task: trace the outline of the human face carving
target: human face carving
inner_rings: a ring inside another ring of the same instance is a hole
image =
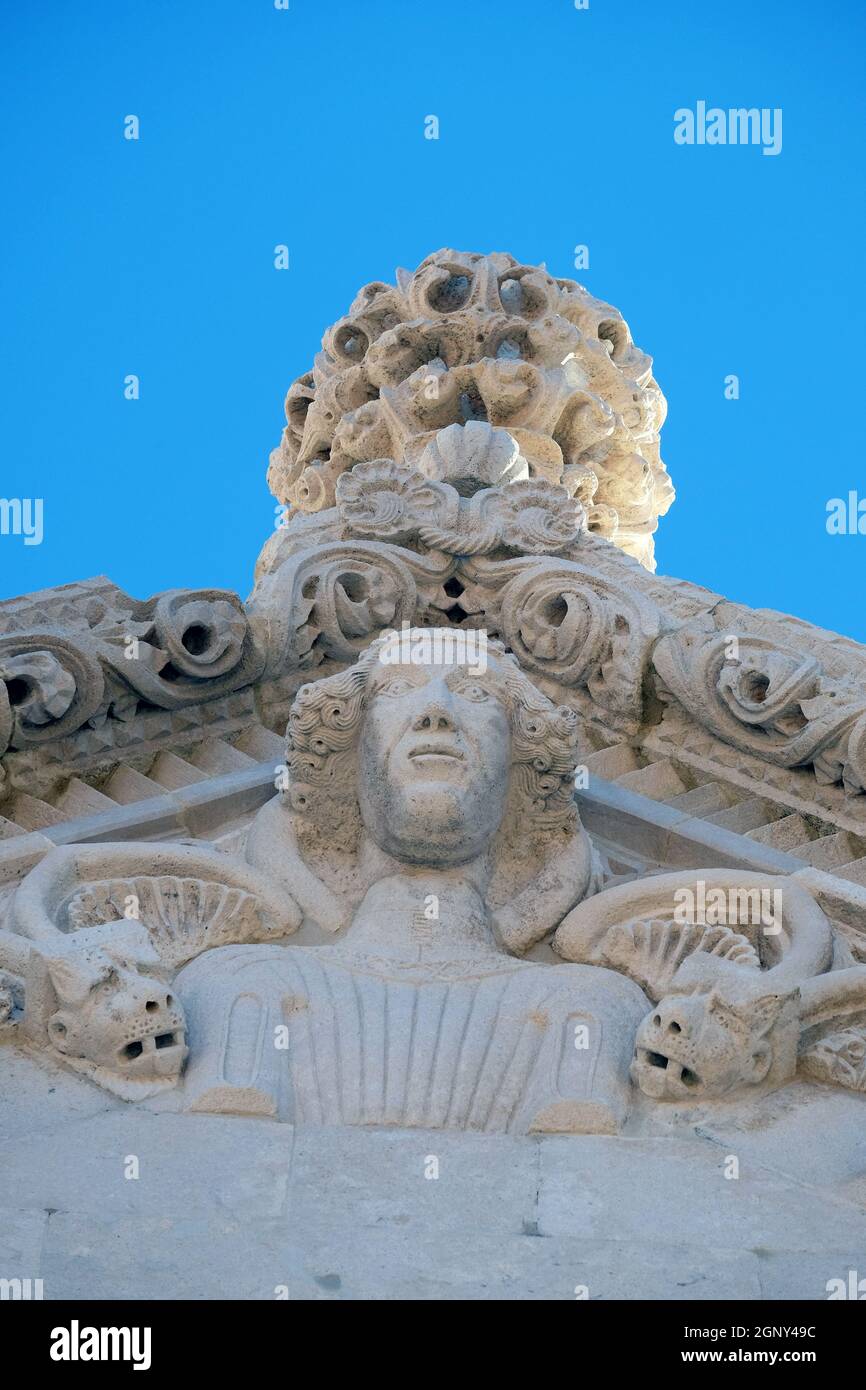
[[[493,664],[482,674],[472,674],[465,665],[382,665],[373,669],[360,746],[359,793],[362,821],[371,838],[385,851],[408,863],[442,866],[467,862],[484,852],[503,819],[508,789],[511,754],[510,722]]]

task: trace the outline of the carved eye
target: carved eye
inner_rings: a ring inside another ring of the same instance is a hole
[[[470,682],[462,684],[457,687],[457,692],[465,699],[475,702],[483,702],[490,698],[490,692],[479,684]]]
[[[407,693],[414,688],[412,681],[402,676],[396,676],[380,685],[376,694],[392,697],[400,696]]]

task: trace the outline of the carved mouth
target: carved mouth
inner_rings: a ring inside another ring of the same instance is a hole
[[[175,1061],[182,1061],[186,1054],[185,1033],[183,1029],[174,1029],[132,1040],[120,1050],[119,1061],[126,1068],[135,1063],[137,1069],[145,1069],[150,1065],[156,1065],[160,1071],[164,1071],[172,1066]]]
[[[442,760],[463,762],[464,754],[456,747],[430,743],[424,743],[410,750],[407,756],[411,760],[421,762],[422,764]]]
[[[640,1077],[648,1082],[653,1093],[658,1094],[659,1090],[677,1091],[681,1085],[686,1091],[700,1087],[701,1077],[690,1068],[668,1055],[643,1047],[636,1048],[635,1065]]]

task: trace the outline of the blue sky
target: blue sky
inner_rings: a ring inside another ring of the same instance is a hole
[[[0,535],[0,598],[102,572],[139,598],[173,586],[227,587],[248,593],[255,558],[274,521],[264,468],[283,424],[282,398],[360,286],[443,247],[504,251],[577,279],[621,309],[637,342],[653,355],[669,408],[662,449],[680,496],[657,533],[658,569],[866,640],[866,536],[826,534],[826,502],[854,490],[866,501],[863,437],[864,223],[866,9],[859,0],[729,0],[715,4],[597,0],[578,12],[572,0],[291,0],[287,13],[268,0],[152,0],[123,3],[6,0],[0,20],[0,131],[6,199],[0,279],[3,312],[1,497],[44,497],[43,544]],[[774,158],[751,146],[677,146],[674,110],[697,104],[783,109],[783,150]],[[291,270],[273,269],[275,244],[290,246]],[[139,115],[141,140],[123,139],[125,115]],[[590,246],[590,269],[574,271],[573,247]],[[126,374],[140,376],[140,400],[123,399]],[[440,140],[423,139],[425,115],[439,116]],[[726,375],[740,377],[740,400],[725,400]]]

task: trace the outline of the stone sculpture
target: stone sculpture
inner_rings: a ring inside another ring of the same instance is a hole
[[[140,1099],[177,1081],[187,1054],[184,1017],[180,1002],[166,987],[179,964],[223,940],[264,940],[296,930],[300,917],[293,904],[278,898],[241,864],[233,865],[224,856],[197,847],[110,845],[60,847],[47,856],[16,892],[9,915],[9,930],[0,931],[0,969],[6,972],[10,997],[19,1001],[22,1034],[33,1045],[48,1047],[70,1065],[125,1099]]]
[[[641,991],[609,971],[515,961],[506,952],[527,952],[588,889],[593,875],[592,851],[573,804],[574,714],[540,697],[509,655],[493,649],[484,673],[472,674],[463,663],[384,663],[381,638],[349,672],[300,691],[290,721],[288,763],[292,778],[288,792],[260,811],[249,838],[249,859],[298,896],[309,924],[333,930],[348,922],[337,943],[275,950],[227,947],[190,964],[176,982],[190,1014],[194,1061],[189,1081],[196,1109],[248,1108],[326,1123],[391,1123],[490,1129],[616,1131],[626,1110],[625,1076],[634,1028],[645,1007]],[[268,1044],[282,1027],[288,1029],[287,1056]]]
[[[641,986],[654,1004],[637,1030],[631,1078],[651,1098],[675,1100],[722,1097],[744,1087],[765,1084],[769,1090],[792,1080],[800,1060],[806,1073],[816,1074],[818,1056],[824,1059],[824,1079],[831,1079],[826,1035],[835,1036],[840,1021],[850,1014],[860,1023],[866,1015],[866,968],[849,962],[842,942],[835,942],[829,923],[808,892],[794,881],[721,870],[706,870],[697,881],[694,872],[663,875],[615,889],[574,909],[558,929],[553,946],[567,960],[595,961],[624,971]],[[698,916],[679,907],[695,897],[698,882],[703,902]],[[840,1071],[833,1079],[857,1089],[861,1083]],[[717,905],[715,912],[707,912],[708,897]]]
[[[333,506],[338,479],[357,464],[386,458],[427,471],[432,465],[430,443],[439,435],[440,468],[446,427],[482,421],[508,430],[518,446],[531,476],[562,484],[589,504],[589,525],[652,567],[652,531],[673,500],[673,491],[657,450],[666,404],[652,375],[652,360],[635,347],[621,315],[573,281],[553,278],[544,267],[525,266],[505,254],[481,255],[442,250],[425,259],[414,273],[398,270],[396,287],[376,282],[361,289],[348,313],[327,332],[312,371],[299,378],[288,392],[283,440],[272,456],[269,479],[275,496],[306,513]]]
[[[830,923],[802,886],[716,870],[705,873],[704,894],[779,892],[784,904],[771,924],[734,913],[733,925],[676,919],[675,896],[695,883],[694,873],[662,876],[595,895],[600,868],[573,801],[577,715],[542,696],[499,643],[491,644],[480,667],[453,654],[453,630],[414,629],[406,641],[380,636],[348,670],[300,689],[289,722],[285,787],[255,817],[246,843],[246,864],[226,855],[184,846],[101,845],[55,849],[16,891],[0,957],[23,1002],[23,1033],[127,1100],[176,1082],[190,1047],[184,1099],[188,1109],[265,1115],[307,1123],[387,1124],[544,1132],[619,1132],[629,1111],[629,1079],[656,1101],[720,1097],[745,1086],[784,1084],[796,1071],[798,1049],[827,1069],[826,1023],[866,1012],[866,969],[836,957]],[[543,946],[555,930],[554,949],[568,964],[556,967]]]
[[[298,1123],[419,1126],[564,1133],[621,1131],[633,1107],[710,1101],[784,1086],[798,1073],[866,1090],[866,949],[857,936],[863,913],[824,883],[711,866],[616,885],[578,817],[574,777],[593,750],[702,739],[695,757],[717,767],[734,749],[765,773],[796,769],[856,808],[864,786],[862,668],[841,638],[826,642],[821,659],[796,653],[771,615],[748,614],[687,585],[653,578],[652,532],[673,496],[657,447],[665,401],[619,313],[577,285],[506,257],[440,251],[394,285],[370,284],[326,336],[312,371],[289,390],[284,440],[271,458],[270,484],[287,513],[263,549],[249,602],[219,591],[171,592],[137,604],[103,581],[87,581],[47,606],[37,598],[6,604],[0,634],[0,768],[15,808],[84,772],[108,787],[125,755],[135,795],[152,793],[148,760],[214,730],[231,734],[257,716],[273,730],[288,726],[285,764],[274,768],[275,793],[220,849],[118,840],[85,823],[81,843],[55,846],[38,834],[9,872],[24,879],[0,910],[0,1028],[133,1101],[178,1087],[185,1110],[265,1115]],[[682,915],[675,896],[697,884],[720,894],[780,893],[779,917]]]

